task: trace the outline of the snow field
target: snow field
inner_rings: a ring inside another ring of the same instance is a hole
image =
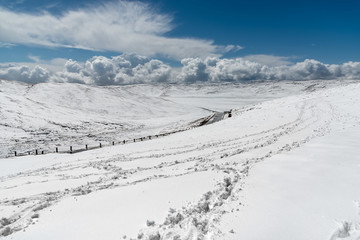
[[[311,240],[320,239],[334,240],[339,239],[360,239],[360,207],[359,203],[360,195],[359,187],[360,183],[359,172],[360,168],[359,145],[360,127],[356,126],[345,130],[334,132],[326,136],[316,139],[293,151],[283,154],[274,156],[269,159],[254,166],[245,184],[242,202],[245,206],[238,211],[224,215],[220,228],[224,229],[227,234],[222,239],[307,239]],[[235,233],[230,233],[231,228]]]
[[[308,81],[302,82],[290,81],[249,83],[239,84],[165,85],[139,85],[104,87],[89,86],[78,84],[68,84],[46,83],[31,85],[13,81],[0,80],[0,145],[0,157],[13,156],[15,151],[19,154],[30,152],[34,154],[35,148],[46,153],[54,152],[56,147],[61,151],[68,151],[71,145],[74,149],[84,148],[86,143],[90,146],[109,145],[113,141],[117,142],[167,132],[172,132],[182,129],[188,129],[190,123],[196,120],[210,115],[217,111],[221,112],[230,110],[272,99],[315,90],[348,83],[337,81]]]
[[[48,239],[50,235],[59,239],[78,239],[84,237],[88,239],[98,239],[102,236],[108,239],[130,238],[151,239],[236,239],[254,230],[266,239],[289,239],[292,233],[297,234],[295,230],[285,234],[283,238],[279,235],[287,226],[289,214],[300,211],[292,207],[286,196],[279,198],[260,184],[251,192],[252,187],[263,179],[267,179],[274,184],[274,188],[288,182],[287,188],[302,189],[299,182],[291,183],[292,176],[292,168],[302,170],[297,173],[306,178],[309,165],[299,161],[297,165],[283,167],[283,178],[268,174],[257,173],[257,167],[268,162],[275,162],[276,157],[289,156],[296,151],[300,152],[314,142],[326,137],[337,138],[337,133],[349,129],[355,129],[360,125],[359,96],[360,84],[344,86],[337,87],[309,92],[243,107],[233,111],[233,116],[222,121],[157,139],[125,145],[119,145],[71,155],[65,154],[52,154],[41,156],[29,156],[17,158],[1,159],[0,169],[7,169],[0,177],[0,214],[6,219],[0,230],[6,239]],[[279,201],[270,201],[261,208],[272,207],[280,212],[280,206],[287,206],[284,216],[277,223],[285,228],[264,228],[264,236],[257,228],[256,221],[263,217],[269,221],[278,216],[273,212],[267,215],[266,211],[253,213],[255,207],[248,202],[247,196],[251,196],[250,203],[267,202],[267,195]],[[310,226],[300,215],[298,229],[303,229],[303,235],[298,235],[306,237],[306,233],[314,232],[335,238],[342,235],[332,224],[331,229],[319,228],[309,231]],[[254,216],[253,226],[249,221],[246,229],[242,224],[246,219],[238,220],[243,216]],[[318,155],[323,161],[316,169],[321,169],[327,164],[326,157]],[[324,210],[332,212],[336,205],[329,204]],[[252,185],[247,182],[253,177],[258,181]],[[277,229],[279,234],[273,236],[270,229]],[[356,181],[360,178],[354,173],[350,179]],[[355,196],[342,195],[346,201]],[[333,221],[334,215],[330,214],[326,221]],[[335,185],[336,191],[341,191],[342,185]],[[355,218],[348,220],[355,227]],[[325,141],[324,150],[330,146]],[[299,199],[303,199],[303,194],[298,194]],[[340,175],[346,175],[348,171],[343,171]],[[348,167],[354,168],[353,161]],[[357,154],[355,149],[350,156]],[[314,195],[317,191],[308,190]],[[310,208],[305,215],[311,213]],[[297,222],[296,217],[292,223]]]

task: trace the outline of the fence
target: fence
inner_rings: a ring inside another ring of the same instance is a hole
[[[54,151],[49,150],[37,149],[20,153],[15,150],[13,156],[18,157],[16,156],[37,155],[42,155],[52,153],[64,153],[73,154],[85,151],[97,149],[108,146],[112,146],[116,145],[133,143],[138,142],[149,140],[156,138],[167,136],[176,133],[186,131],[190,129],[203,126],[207,124],[213,123],[215,122],[211,120],[217,119],[216,121],[223,120],[225,116],[230,117],[232,116],[231,109],[230,111],[226,111],[222,113],[215,113],[207,117],[202,118],[190,123],[190,127],[174,131],[150,136],[131,139],[119,141],[113,141],[109,144],[105,144],[100,142],[97,146],[92,146],[85,144],[83,148],[73,148],[73,146],[69,146],[66,150],[60,150],[59,147],[55,147]],[[221,117],[218,115],[221,114]]]
[[[21,153],[17,151],[14,151],[14,155],[12,155],[18,157],[16,156],[37,155],[42,155],[52,153],[67,153],[72,154],[90,150],[98,149],[103,147],[112,146],[123,144],[127,144],[132,143],[139,142],[152,139],[157,138],[175,133],[176,132],[173,132],[169,133],[159,134],[157,135],[144,137],[125,140],[119,141],[113,141],[107,144],[102,142],[101,142],[97,145],[91,145],[85,144],[83,148],[74,148],[73,146],[69,146],[66,150],[60,150],[60,148],[55,146],[54,151],[48,150],[37,149],[30,151],[23,152]],[[180,131],[184,131],[186,130],[182,130]]]

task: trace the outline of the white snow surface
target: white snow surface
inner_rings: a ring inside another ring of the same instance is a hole
[[[359,176],[360,168],[359,144],[360,126],[345,129],[314,140],[299,148],[284,154],[277,155],[265,161],[258,164],[252,169],[244,187],[242,204],[246,205],[237,212],[226,214],[222,220],[221,226],[228,234],[222,239],[291,239],[295,240],[310,239],[360,239],[360,180]],[[235,230],[233,234],[229,233],[231,229]]]
[[[36,148],[40,152],[55,152],[56,147],[61,151],[68,151],[71,145],[74,149],[85,148],[86,143],[90,147],[102,145],[107,145],[125,140],[181,130],[190,128],[197,124],[197,120],[208,116],[216,112],[222,112],[248,105],[305,91],[312,91],[316,89],[338,84],[338,81],[274,82],[263,82],[259,84],[227,84],[157,85],[136,85],[103,87],[64,83],[42,83],[31,85],[13,81],[0,80],[0,157],[13,156],[15,151],[19,154],[35,153]]]
[[[360,239],[360,142],[360,83],[347,81],[261,82],[251,84],[130,86],[116,87],[92,87],[73,84],[40,84],[32,86],[6,81],[0,81],[2,147],[24,146],[22,137],[32,145],[34,134],[44,128],[50,131],[52,136],[62,133],[58,143],[68,143],[73,135],[76,141],[86,140],[78,128],[86,119],[92,127],[89,131],[100,130],[110,138],[126,131],[129,137],[136,134],[148,134],[178,129],[179,120],[185,125],[214,111],[232,110],[232,117],[218,122],[146,141],[106,147],[74,154],[52,154],[4,158],[0,160],[0,238],[9,239],[240,239]],[[117,118],[127,129],[108,131],[104,122],[109,124]],[[57,130],[52,121],[59,122],[65,126],[76,126],[74,131]],[[84,103],[83,99],[103,99],[101,103]],[[52,137],[42,138],[42,143],[50,144]],[[118,111],[129,110],[121,119]],[[123,103],[117,102],[123,96]],[[115,96],[108,92],[116,92]]]

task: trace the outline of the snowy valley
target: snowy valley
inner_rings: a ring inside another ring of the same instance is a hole
[[[33,85],[0,80],[0,239],[89,239],[250,239],[295,239],[360,239],[360,142],[360,83],[356,81],[325,80],[303,81],[286,81],[215,84],[137,85],[106,87],[95,87],[76,84],[44,83]],[[73,154],[54,153],[55,147],[64,150],[71,146],[78,149],[86,144],[97,146],[101,141],[105,147]],[[231,110],[231,117],[225,115],[210,124],[200,124],[205,118]],[[142,141],[130,142],[135,138],[159,135],[163,133],[172,134]],[[46,154],[34,156],[34,149],[44,150]],[[14,151],[31,155],[13,157]],[[119,144],[124,140],[131,140],[123,144]]]

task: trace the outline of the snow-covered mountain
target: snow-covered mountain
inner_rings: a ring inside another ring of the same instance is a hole
[[[38,133],[44,128],[55,132],[52,136],[63,134],[64,138],[57,140],[59,144],[75,135],[78,140],[88,140],[74,130],[66,132],[54,122],[69,126],[82,126],[86,120],[94,128],[87,130],[91,133],[99,129],[113,136],[125,132],[131,137],[135,129],[144,134],[178,128],[178,121],[183,125],[216,111],[232,110],[232,117],[211,124],[147,141],[119,145],[73,154],[51,154],[0,159],[0,232],[5,239],[201,239],[358,239],[360,235],[359,225],[360,177],[359,171],[360,105],[360,83],[352,82],[320,81],[209,85],[145,85],[102,88],[67,84],[43,84],[32,86],[11,82],[1,81],[1,130],[3,142],[11,138],[20,145],[24,135],[32,145],[30,129]],[[104,127],[113,121],[128,127],[115,133]],[[44,137],[43,143],[51,143],[51,137]],[[131,111],[119,117],[124,110]]]

